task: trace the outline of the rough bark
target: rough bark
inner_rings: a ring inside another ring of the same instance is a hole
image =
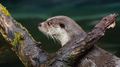
[[[39,67],[41,65],[45,64],[45,63],[47,60],[47,53],[43,50],[40,48],[36,46],[39,44],[39,45],[41,44],[36,42],[24,27],[13,19],[5,8],[5,6],[4,8],[1,4],[0,6],[0,31],[5,39],[5,40],[11,44],[11,49],[15,52],[26,67]]]
[[[78,39],[73,40],[73,41],[66,44],[67,45],[63,47],[57,52],[55,57],[49,61],[48,58],[48,54],[44,50],[39,47],[37,47],[38,43],[40,45],[41,43],[36,42],[25,28],[11,17],[7,10],[1,5],[0,6],[0,31],[2,35],[6,40],[8,42],[11,44],[11,49],[15,52],[26,67],[38,67],[42,66],[41,67],[48,65],[48,67],[50,66],[55,67],[65,67],[72,66],[78,57],[81,56],[95,44],[104,34],[107,29],[109,29],[108,27],[115,22],[116,18],[117,15],[115,14],[111,14],[103,18],[100,22],[101,23],[98,23],[92,31],[88,33],[87,37],[82,41],[79,41],[79,37],[78,35]],[[71,48],[72,47],[74,48]]]

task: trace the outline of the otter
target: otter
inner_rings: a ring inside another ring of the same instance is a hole
[[[53,37],[51,38],[55,38],[60,41],[61,45],[63,46],[67,43],[73,40],[74,39],[78,38],[77,36],[80,35],[79,37],[79,41],[80,39],[81,41],[85,39],[87,35],[87,34],[75,21],[70,18],[66,16],[57,16],[50,18],[45,21],[41,23],[39,23],[38,28],[39,30],[48,36]],[[86,53],[83,58],[79,60],[79,63],[75,66],[78,67],[120,67],[120,58],[117,57],[101,48],[97,46],[93,46],[89,51],[89,52]]]
[[[84,33],[84,31],[79,25],[75,23],[75,21],[70,18],[66,16],[56,16],[51,18],[50,18],[43,22],[38,24],[38,29],[45,34],[60,41],[61,45],[63,46],[69,41],[77,35],[81,35],[80,38],[82,41],[86,36],[87,35],[85,31]]]

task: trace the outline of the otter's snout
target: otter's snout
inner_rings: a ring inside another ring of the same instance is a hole
[[[43,24],[39,23],[38,26],[41,27],[42,25]]]
[[[38,24],[38,28],[41,32],[42,23],[40,23]]]

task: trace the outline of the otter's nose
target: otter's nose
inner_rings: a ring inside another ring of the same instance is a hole
[[[41,27],[43,25],[40,23],[37,25]]]

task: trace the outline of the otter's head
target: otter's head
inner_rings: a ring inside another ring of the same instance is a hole
[[[38,25],[39,30],[43,32],[45,34],[52,37],[53,38],[55,38],[61,42],[62,46],[64,45],[73,38],[78,35],[81,35],[82,38],[80,39],[84,39],[84,33],[86,36],[86,33],[81,29],[82,28],[78,26],[78,24],[74,23],[76,22],[71,19],[71,18],[64,16],[56,16],[51,18],[50,18],[43,22]]]

